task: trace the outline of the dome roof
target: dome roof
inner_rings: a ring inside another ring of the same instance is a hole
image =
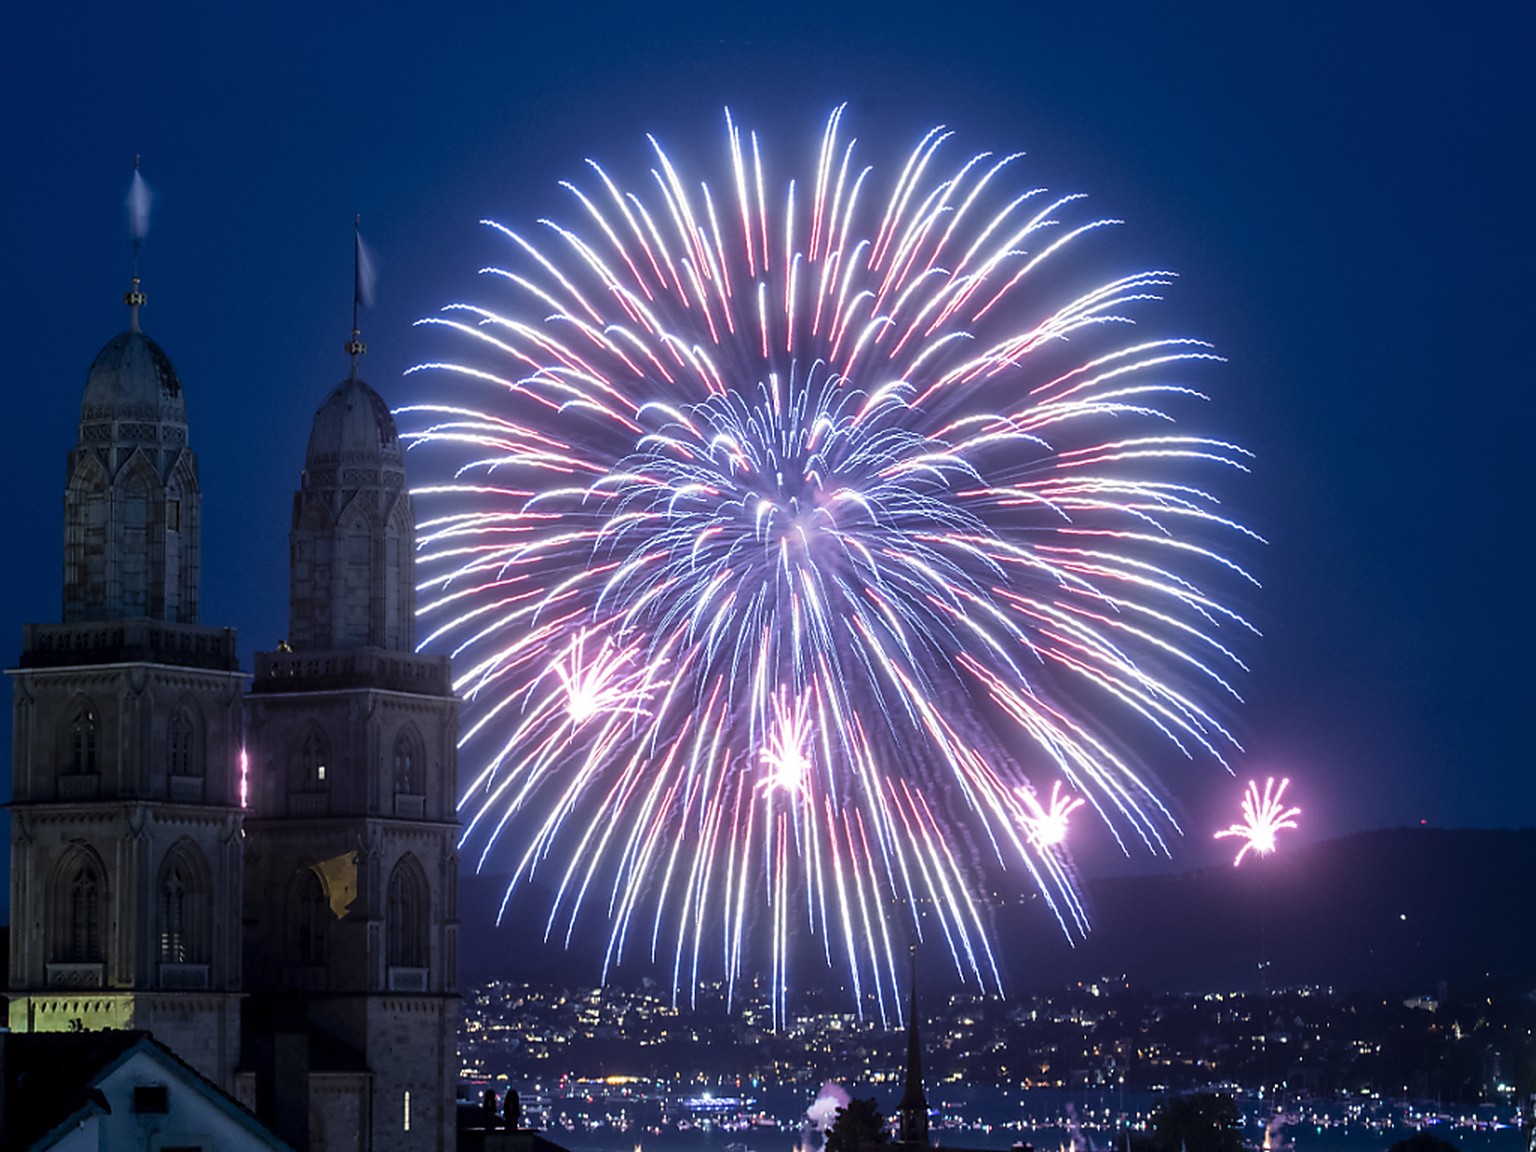
[[[360,465],[392,465],[398,471],[403,460],[397,429],[387,405],[377,392],[356,376],[352,376],[337,387],[321,405],[315,416],[306,454],[306,470],[313,472],[333,468],[342,463]]]
[[[186,423],[185,399],[175,369],[161,348],[141,332],[131,329],[116,336],[103,347],[89,369],[82,405],[82,422],[109,419],[138,419]]]

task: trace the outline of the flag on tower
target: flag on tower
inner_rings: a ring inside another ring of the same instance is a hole
[[[376,279],[376,264],[372,253],[360,236],[360,215],[355,221],[354,229],[355,237],[355,270],[354,283],[355,293],[354,302],[358,308],[371,308],[374,302]]]
[[[125,202],[125,206],[128,214],[131,238],[137,243],[146,237],[149,229],[153,193],[143,178],[139,166],[139,159],[136,155],[133,175]]]

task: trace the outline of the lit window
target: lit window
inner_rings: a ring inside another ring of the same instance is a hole
[[[322,736],[316,728],[312,727],[307,732],[300,748],[297,769],[296,785],[301,789],[322,790],[326,787],[328,750]]]
[[[160,960],[165,963],[179,964],[187,962],[188,942],[186,928],[187,896],[186,885],[178,869],[174,865],[169,869],[161,890],[161,915]]]
[[[411,1094],[408,1089],[403,1092],[403,1119],[402,1130],[408,1132],[411,1128]]]

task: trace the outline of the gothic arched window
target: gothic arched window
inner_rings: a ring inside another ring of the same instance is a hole
[[[75,775],[94,774],[97,770],[97,744],[98,724],[94,707],[87,701],[81,701],[76,707],[72,715],[69,728],[69,743],[66,762],[68,772]]]
[[[53,963],[101,963],[104,955],[104,922],[107,892],[104,872],[94,854],[78,846],[62,860],[57,871],[54,895],[55,932],[50,952]]]
[[[163,880],[160,889],[160,920],[159,949],[161,962],[182,963],[187,961],[187,938],[186,927],[188,894],[184,877],[174,867]]]
[[[319,875],[313,869],[305,868],[299,876],[290,911],[293,923],[292,940],[293,963],[300,966],[322,966],[327,960],[329,905],[324,885]]]
[[[413,796],[422,795],[422,755],[419,740],[409,727],[399,733],[394,745],[393,766],[394,790],[396,794]]]
[[[68,959],[72,962],[99,962],[101,958],[101,879],[88,868],[81,868],[71,880],[68,896],[69,904]]]
[[[169,722],[167,731],[169,764],[170,773],[174,776],[202,776],[201,750],[196,719],[190,707],[182,704],[173,714]]]
[[[425,877],[415,859],[408,855],[401,860],[392,871],[387,888],[386,927],[387,934],[386,963],[390,967],[426,968],[428,963],[427,912],[428,903]]]
[[[206,862],[198,848],[191,841],[183,840],[171,850],[162,869],[158,891],[158,954],[160,962],[170,964],[200,964],[208,962],[211,952],[210,883]]]

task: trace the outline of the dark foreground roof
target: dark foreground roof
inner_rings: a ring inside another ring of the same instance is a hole
[[[144,1031],[94,1031],[53,1033],[0,1033],[0,1128],[6,1149],[25,1149],[67,1123],[96,1112],[110,1112],[110,1106],[98,1086],[111,1071],[140,1049],[151,1049],[160,1061],[199,1087],[211,1102],[242,1124],[268,1137],[274,1147],[284,1147],[237,1101]]]
[[[3,1064],[0,1068],[0,1124],[7,1148],[25,1148],[68,1120],[95,1110],[110,1111],[95,1085],[101,1074],[147,1039],[147,1032],[107,1032],[3,1034],[0,1038],[3,1049]]]

